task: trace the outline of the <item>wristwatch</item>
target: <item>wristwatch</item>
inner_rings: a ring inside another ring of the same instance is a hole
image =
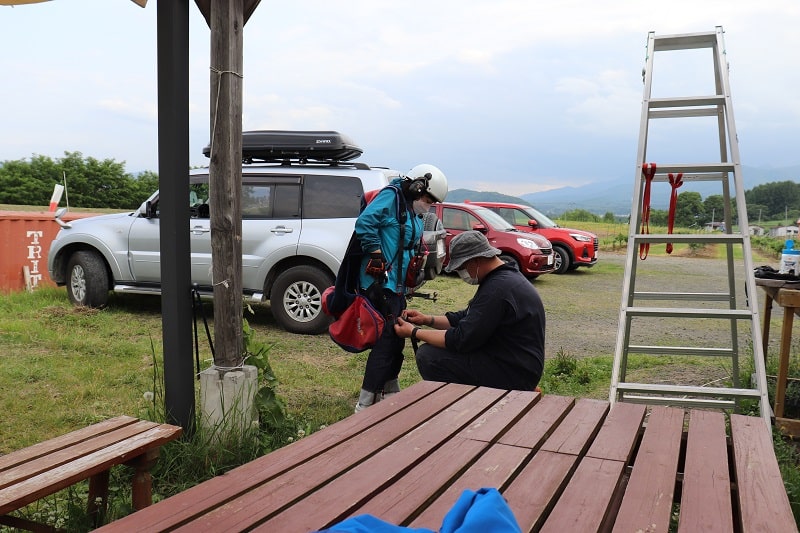
[[[419,326],[415,326],[412,330],[411,335],[410,337],[412,341],[417,341],[417,331],[421,329]]]

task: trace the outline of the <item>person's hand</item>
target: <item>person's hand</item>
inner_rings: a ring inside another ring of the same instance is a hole
[[[394,330],[398,337],[404,338],[408,338],[410,337],[415,326],[413,323],[407,321],[400,317],[398,317],[394,325]]]
[[[403,318],[407,321],[420,326],[428,324],[431,318],[425,315],[417,310],[407,309],[404,313]]]
[[[386,274],[386,261],[381,251],[376,251],[371,253],[370,254],[370,258],[365,269],[366,274],[373,276],[378,281],[384,281]]]

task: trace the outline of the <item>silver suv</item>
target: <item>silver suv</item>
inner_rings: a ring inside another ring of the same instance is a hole
[[[243,287],[245,295],[257,302],[271,300],[271,312],[280,326],[293,333],[314,334],[324,332],[329,322],[321,310],[321,293],[333,283],[354,227],[364,192],[382,188],[400,172],[347,161],[336,157],[335,146],[338,142],[348,150],[343,159],[352,159],[362,153],[349,140],[335,132],[246,132],[243,153],[245,157],[242,180],[242,213]],[[133,293],[160,293],[159,196],[156,191],[136,211],[85,218],[65,224],[52,242],[48,259],[48,270],[53,281],[60,286],[66,285],[68,297],[77,306],[103,307],[107,304],[109,291]],[[206,297],[212,294],[212,266],[208,193],[208,168],[190,171],[190,232],[192,281]],[[299,134],[296,144],[314,146],[307,153],[297,146],[275,149],[275,137],[283,138]],[[333,148],[334,152],[319,152],[320,138]],[[271,143],[268,152],[263,148],[267,142]]]

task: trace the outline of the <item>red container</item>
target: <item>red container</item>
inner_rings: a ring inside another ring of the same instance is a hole
[[[42,286],[55,286],[51,280],[47,271],[47,256],[51,242],[61,228],[54,219],[54,213],[42,211],[38,212],[0,211],[0,292],[7,293],[24,289],[28,286],[32,289]],[[61,219],[67,221],[96,215],[92,213],[67,213]]]

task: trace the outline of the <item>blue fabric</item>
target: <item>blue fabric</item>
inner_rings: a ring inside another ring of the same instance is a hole
[[[483,488],[477,491],[465,490],[445,517],[438,533],[522,533],[511,510],[500,493],[495,488]],[[373,516],[364,514],[347,519],[319,533],[437,533],[423,528],[411,528],[390,524]]]

